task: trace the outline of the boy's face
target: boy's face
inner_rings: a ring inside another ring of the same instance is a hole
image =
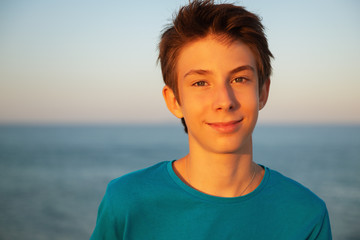
[[[266,81],[259,94],[258,78],[255,59],[249,47],[243,43],[238,41],[229,44],[225,44],[209,36],[186,45],[181,51],[177,63],[178,90],[180,104],[176,99],[171,89],[165,87],[163,93],[169,110],[179,118],[184,117],[188,128],[190,149],[200,149],[216,153],[238,153],[250,151],[252,146],[251,136],[257,120],[258,112],[265,104],[267,99],[270,80]]]

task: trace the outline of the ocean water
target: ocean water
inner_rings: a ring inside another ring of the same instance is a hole
[[[167,125],[139,126],[134,125],[106,126],[19,126],[1,125],[0,130],[0,240],[35,239],[64,239],[68,240],[88,239],[95,225],[97,209],[105,191],[107,183],[112,179],[134,170],[152,165],[160,161],[176,159],[187,153],[187,139],[180,126]],[[360,239],[360,126],[258,126],[254,133],[254,161],[275,169],[307,186],[327,203],[334,239],[349,240]]]

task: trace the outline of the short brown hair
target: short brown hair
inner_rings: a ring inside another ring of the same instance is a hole
[[[261,20],[258,16],[246,10],[242,7],[231,4],[216,4],[210,0],[194,0],[187,5],[181,8],[178,13],[174,18],[172,24],[168,25],[163,31],[159,45],[159,52],[158,61],[160,61],[163,78],[166,85],[170,87],[179,101],[178,95],[177,74],[176,67],[179,54],[181,50],[185,45],[198,39],[204,38],[209,34],[221,36],[230,41],[241,41],[247,45],[251,50],[255,57],[259,79],[259,92],[265,81],[271,76],[271,59],[273,56],[269,49],[267,40]],[[182,119],[186,133],[187,129],[184,119]]]

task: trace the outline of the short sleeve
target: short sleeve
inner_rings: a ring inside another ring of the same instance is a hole
[[[332,239],[332,235],[331,230],[329,217],[328,212],[325,205],[324,212],[324,213],[320,219],[321,219],[314,229],[314,230],[311,235],[308,239],[311,240],[330,240]]]
[[[112,197],[110,185],[109,185],[103,198],[98,210],[98,214],[95,228],[89,240],[118,240],[122,239],[121,229],[123,224],[116,220],[117,218],[116,214],[113,209],[112,202],[114,201]]]

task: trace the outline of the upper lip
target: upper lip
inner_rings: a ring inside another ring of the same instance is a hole
[[[211,125],[220,126],[227,126],[232,125],[238,123],[242,121],[242,119],[238,119],[240,120],[225,121],[215,122],[208,122],[207,124]]]

